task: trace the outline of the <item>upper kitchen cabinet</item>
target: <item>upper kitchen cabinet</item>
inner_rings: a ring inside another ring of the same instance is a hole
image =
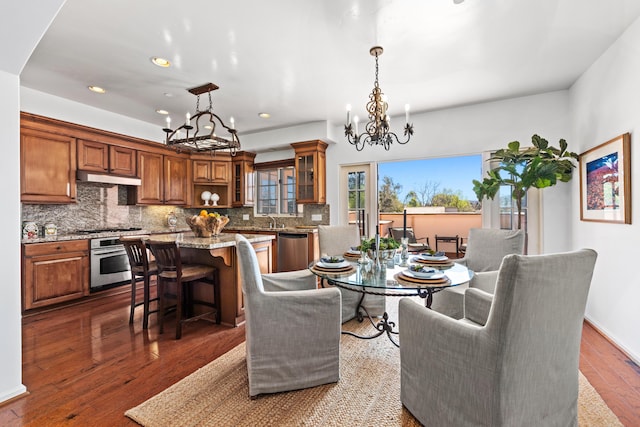
[[[78,152],[78,170],[106,173],[132,177],[137,175],[137,167],[136,150],[126,147],[117,146],[95,141],[91,141],[79,139],[77,144]]]
[[[130,176],[132,177],[137,176],[137,154],[136,150],[130,148],[111,145],[109,148],[109,172],[115,174],[125,176]]]
[[[136,188],[136,204],[145,205],[187,205],[189,184],[189,172],[190,172],[188,155],[164,155],[160,153],[138,151],[138,159],[139,175],[141,179],[141,185]]]
[[[328,144],[320,140],[304,141],[290,144],[294,148],[295,154],[296,184],[297,187],[296,198],[297,203],[320,204],[326,203],[326,149]]]
[[[164,204],[169,205],[188,205],[189,187],[190,181],[189,177],[190,167],[188,157],[182,157],[166,155],[164,157]]]
[[[76,199],[76,139],[69,136],[32,129],[22,126],[21,134],[21,203],[74,203]]]
[[[191,154],[193,185],[191,207],[204,207],[215,206],[227,208],[231,206],[231,172],[232,164],[230,155],[225,153],[216,153],[214,157],[210,154]],[[202,195],[207,195],[208,193],[217,194],[216,206],[211,199],[203,200]]]
[[[192,159],[193,179],[193,183],[216,183],[227,184],[230,180],[230,158],[214,160]]]
[[[233,196],[232,207],[253,206],[255,198],[255,178],[254,161],[257,153],[246,152],[242,151],[237,153],[232,162],[233,176]]]

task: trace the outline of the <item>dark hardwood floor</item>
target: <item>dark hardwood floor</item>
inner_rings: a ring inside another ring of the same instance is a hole
[[[184,329],[182,339],[176,342],[171,323],[166,326],[164,335],[157,335],[155,315],[151,317],[149,331],[142,331],[141,309],[137,310],[134,326],[128,325],[128,288],[124,287],[104,298],[97,298],[75,305],[27,316],[23,320],[23,380],[30,393],[0,406],[0,426],[53,426],[66,425],[89,426],[126,426],[137,425],[123,415],[126,410],[146,400],[244,341],[244,327],[232,328],[204,322],[189,323]],[[580,369],[626,426],[640,426],[640,369],[590,326],[586,323],[583,334]]]

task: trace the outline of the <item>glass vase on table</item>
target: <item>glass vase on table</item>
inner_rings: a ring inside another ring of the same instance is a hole
[[[368,241],[367,237],[363,235],[360,239],[360,257],[357,262],[362,265],[366,265],[370,263],[371,261],[367,255],[366,245]]]
[[[401,262],[399,265],[403,267],[407,267],[408,265],[408,240],[410,240],[406,237],[402,237],[401,240],[401,254],[400,259],[401,257]]]

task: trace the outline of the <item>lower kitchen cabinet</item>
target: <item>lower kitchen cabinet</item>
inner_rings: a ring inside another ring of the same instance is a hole
[[[79,298],[89,294],[89,253],[88,240],[74,240],[63,242],[23,244],[22,287],[23,309],[27,310],[46,306]]]

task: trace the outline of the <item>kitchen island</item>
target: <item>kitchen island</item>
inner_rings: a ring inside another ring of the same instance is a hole
[[[28,239],[23,239],[22,285],[23,307],[25,311],[78,301],[90,295],[90,274],[92,270],[99,271],[96,266],[91,267],[89,244],[90,240],[107,238],[116,239],[121,236],[140,235],[147,239],[161,241],[176,241],[181,249],[184,262],[202,263],[215,266],[219,271],[221,298],[221,320],[224,325],[237,326],[244,322],[244,305],[235,248],[235,233],[223,233],[219,236],[208,238],[198,238],[190,231],[170,233],[165,230],[156,230],[141,229],[124,232],[76,233]],[[254,246],[263,273],[273,272],[274,235],[241,232]],[[213,295],[205,294],[201,297],[212,299]]]
[[[240,270],[237,260],[234,233],[222,233],[217,237],[203,238],[195,237],[192,232],[155,235],[149,236],[148,240],[168,242],[176,241],[179,246],[183,262],[206,264],[215,266],[219,270],[220,290],[221,322],[226,325],[233,326],[238,326],[243,323],[245,319]],[[275,236],[258,234],[243,234],[251,243],[255,250],[262,273],[273,273],[272,258],[272,241]],[[205,298],[211,299],[214,295],[200,295]]]

